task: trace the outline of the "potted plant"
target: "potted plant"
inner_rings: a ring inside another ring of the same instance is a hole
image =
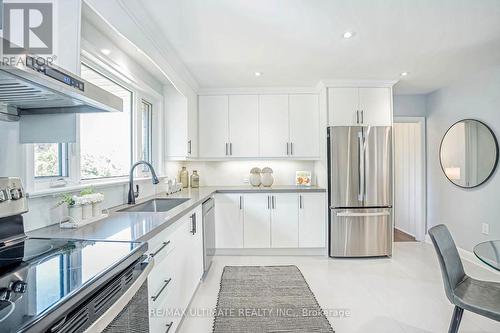
[[[82,208],[77,201],[77,197],[70,194],[63,194],[60,201],[58,202],[57,206],[63,205],[67,205],[68,209],[68,215],[71,219],[76,221],[77,222],[81,221],[82,217]]]
[[[92,215],[95,217],[101,216],[102,214],[102,203],[104,199],[104,195],[101,193],[95,193],[90,195],[89,195],[92,205]]]
[[[92,217],[93,215],[92,194],[93,196],[94,191],[92,187],[91,187],[83,189],[80,193],[80,197],[77,198],[80,202],[82,206],[82,215],[83,219],[87,219]]]

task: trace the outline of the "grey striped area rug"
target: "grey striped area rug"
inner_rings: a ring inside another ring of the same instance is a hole
[[[213,333],[249,333],[316,332],[324,332],[333,333],[333,330],[299,269],[295,266],[226,266],[222,275],[213,328]]]

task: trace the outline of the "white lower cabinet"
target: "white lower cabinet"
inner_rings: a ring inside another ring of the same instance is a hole
[[[216,249],[231,249],[248,248],[253,249],[286,248],[324,248],[326,243],[325,193],[321,192],[307,193],[300,192],[296,193],[219,193],[215,195],[216,201]]]
[[[321,248],[325,247],[326,241],[326,208],[327,210],[325,193],[305,193],[307,194],[300,193],[299,196],[298,233],[299,237],[298,244],[299,248]]]
[[[200,206],[149,241],[150,253],[154,255],[155,265],[148,278],[148,289],[150,321],[150,332],[175,332],[182,318],[203,274],[203,249],[202,226],[202,214]]]
[[[215,196],[215,216],[216,248],[243,248],[243,194],[225,193],[217,193]]]
[[[262,194],[246,194],[243,196],[244,218],[244,226],[243,230],[244,244],[244,248],[270,248],[271,242],[270,206],[271,204],[270,195],[266,194]]]
[[[273,194],[271,197],[271,248],[297,248],[299,235],[298,230],[298,195],[295,193],[285,193],[281,194]]]

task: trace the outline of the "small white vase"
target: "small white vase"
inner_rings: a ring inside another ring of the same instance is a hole
[[[71,218],[72,222],[80,222],[82,219],[82,206],[77,205],[75,206],[68,206],[68,216]]]
[[[97,202],[92,204],[92,216],[94,217],[98,217],[102,215],[102,202]]]
[[[92,204],[87,204],[82,206],[82,217],[84,220],[92,217],[92,213],[93,209],[92,208]]]

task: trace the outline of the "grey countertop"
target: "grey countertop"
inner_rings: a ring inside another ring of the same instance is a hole
[[[155,198],[186,198],[190,199],[166,212],[119,212],[119,210],[130,206],[126,205],[111,208],[109,217],[77,229],[61,229],[58,224],[31,231],[26,234],[30,237],[55,238],[65,238],[99,240],[144,241],[148,240],[178,220],[215,193],[282,193],[305,192],[325,192],[326,190],[320,187],[276,186],[269,188],[243,186],[231,187],[202,187],[198,189],[184,189],[180,192],[169,195],[163,194],[159,194],[145,198],[137,202],[138,204]]]

